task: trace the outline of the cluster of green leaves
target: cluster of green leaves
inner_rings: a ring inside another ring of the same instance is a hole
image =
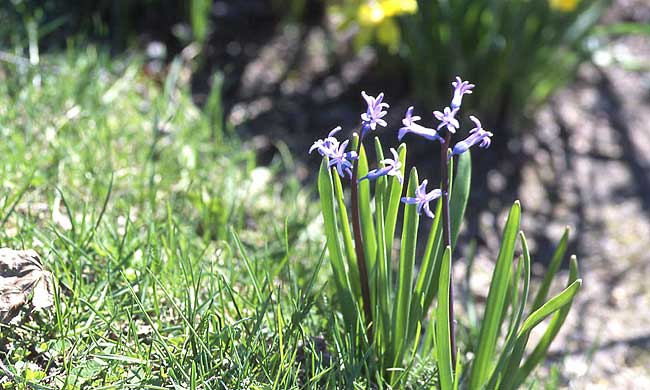
[[[416,205],[405,205],[399,256],[393,255],[393,246],[403,186],[396,177],[381,177],[376,181],[373,193],[368,179],[359,183],[359,204],[362,234],[363,250],[369,271],[373,323],[370,332],[358,332],[362,338],[372,334],[372,340],[366,340],[371,346],[371,354],[364,356],[375,371],[374,380],[383,381],[396,386],[404,377],[403,363],[406,358],[408,366],[420,345],[421,330],[437,291],[449,289],[450,248],[446,257],[442,238],[441,211],[442,203],[438,202],[435,218],[429,234],[418,273],[416,267],[419,218]],[[337,288],[340,305],[348,330],[362,328],[358,321],[363,314],[358,309],[362,307],[360,280],[352,236],[350,232],[349,219],[341,181],[337,173],[327,167],[327,158],[322,161],[318,182],[329,254]],[[471,170],[470,154],[466,153],[459,158],[456,176],[450,191],[450,201],[453,206],[451,218],[452,246],[456,243],[469,193]],[[413,197],[419,184],[417,169],[413,168],[406,183],[406,195]],[[363,177],[368,171],[368,163],[365,150],[362,145],[359,156],[359,176]],[[402,144],[398,149],[403,174],[406,156],[406,145]],[[379,139],[375,137],[375,149],[378,160],[383,159],[383,149]],[[430,325],[427,337],[434,337],[434,328]],[[447,277],[439,276],[446,272]]]
[[[472,343],[475,347],[473,360],[468,362],[470,369],[465,385],[471,389],[518,389],[529,379],[537,366],[544,362],[550,346],[563,324],[570,310],[574,298],[583,282],[578,277],[577,260],[575,256],[571,257],[569,274],[567,285],[561,292],[549,299],[550,286],[565,257],[569,236],[568,228],[565,232],[555,252],[531,305],[527,303],[529,296],[531,260],[525,236],[519,229],[520,219],[520,205],[516,201],[510,211],[504,230],[500,249],[493,274],[483,317],[479,324],[478,337]],[[524,357],[531,332],[547,318],[551,318],[541,338],[525,359]],[[512,263],[514,257],[516,244],[519,239],[522,252],[514,268]],[[497,343],[505,330],[505,337]],[[524,287],[519,287],[522,280]]]
[[[518,202],[513,205],[506,223],[483,316],[472,339],[458,349],[460,353],[469,352],[473,345],[474,359],[453,363],[450,322],[451,255],[456,244],[469,194],[471,173],[470,153],[459,155],[455,176],[452,162],[450,166],[450,214],[452,246],[444,248],[442,233],[442,197],[438,202],[419,267],[415,265],[420,220],[415,205],[405,205],[399,255],[393,259],[393,243],[403,185],[394,177],[379,177],[372,193],[368,180],[358,183],[363,252],[368,265],[373,323],[366,329],[361,308],[363,304],[355,247],[358,243],[353,240],[341,181],[334,168],[328,168],[328,160],[324,157],[320,170],[318,183],[329,255],[338,295],[338,306],[344,318],[346,332],[364,352],[360,356],[374,381],[381,386],[400,386],[417,355],[432,356],[437,366],[437,378],[431,378],[430,387],[436,382],[441,389],[456,389],[460,386],[470,389],[516,389],[528,380],[536,366],[543,362],[549,347],[564,322],[581,283],[577,273],[577,261],[573,256],[567,288],[547,301],[550,284],[559,268],[567,248],[568,230],[563,237],[526,317],[530,278],[530,257],[525,236],[520,230],[520,206]],[[531,331],[549,316],[553,319],[531,354],[522,362]],[[419,182],[416,168],[412,168],[406,186],[406,196],[414,197]],[[363,177],[369,170],[366,153],[362,145],[359,155],[359,176]],[[375,137],[375,149],[379,160],[383,159],[383,149],[379,140]],[[515,266],[515,248],[519,239],[523,252]],[[406,147],[403,143],[398,150],[400,161],[405,165]],[[429,318],[429,310],[435,298],[437,303]],[[506,336],[498,343],[504,331]]]
[[[157,388],[271,389],[336,387],[339,372],[331,368],[330,346],[316,337],[328,331],[325,313],[329,310],[314,287],[327,276],[316,272],[323,251],[316,239],[319,228],[312,223],[318,211],[295,179],[276,180],[292,162],[277,159],[268,167],[255,167],[255,154],[221,123],[218,85],[205,108],[199,109],[190,101],[186,64],[174,62],[163,84],[147,78],[138,59],[113,60],[89,47],[59,55],[44,55],[36,65],[25,61],[0,63],[0,155],[0,246],[35,249],[56,279],[55,306],[49,311],[30,312],[28,306],[12,324],[0,324],[0,387],[4,389]],[[320,315],[308,316],[313,307]]]
[[[490,123],[496,123],[500,129],[522,114],[530,113],[554,91],[575,76],[578,65],[588,57],[587,39],[593,32],[609,0],[541,0],[537,1],[519,0],[515,1],[493,0],[436,1],[420,0],[417,13],[400,18],[403,47],[401,53],[409,67],[413,88],[422,100],[437,104],[448,99],[446,95],[440,96],[437,91],[447,91],[449,78],[460,74],[480,86],[474,93],[471,105]]]

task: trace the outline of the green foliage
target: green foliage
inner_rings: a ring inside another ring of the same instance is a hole
[[[412,364],[413,355],[418,348],[421,328],[427,324],[432,327],[434,322],[427,322],[426,317],[438,289],[444,252],[441,248],[442,232],[435,221],[431,231],[424,260],[417,269],[416,252],[419,221],[416,205],[405,205],[401,233],[401,244],[397,269],[390,259],[393,248],[395,225],[403,186],[396,177],[380,177],[375,183],[373,192],[368,180],[361,181],[359,201],[361,212],[364,252],[369,258],[370,288],[374,311],[371,332],[372,336],[370,349],[362,357],[366,365],[374,370],[370,378],[383,378],[389,384],[396,385],[407,376],[402,367]],[[326,231],[328,251],[340,300],[338,306],[343,314],[347,331],[353,333],[360,326],[362,298],[355,279],[359,277],[355,267],[352,237],[348,223],[346,205],[343,201],[340,180],[334,169],[327,169],[327,158],[322,162],[319,177],[319,191]],[[455,208],[452,213],[454,244],[458,234],[469,194],[471,167],[470,153],[460,155],[454,181],[459,184],[451,190],[451,202]],[[406,196],[413,196],[419,183],[417,171],[414,167],[406,181]],[[362,146],[359,161],[359,175],[363,176],[368,170],[365,152]],[[402,144],[398,149],[403,175],[406,162],[406,145]],[[375,148],[379,159],[383,157],[383,148],[379,139],[375,137]],[[358,340],[353,342],[354,347],[364,344]],[[374,198],[374,218],[370,206]],[[351,300],[356,306],[350,305]]]
[[[442,201],[439,201],[421,261],[417,260],[417,245],[420,226],[415,204],[405,204],[398,263],[387,261],[391,253],[393,238],[388,234],[395,209],[400,205],[398,195],[403,187],[394,176],[384,176],[377,179],[373,188],[367,187],[359,202],[368,202],[366,212],[361,214],[362,223],[372,223],[373,229],[366,229],[364,234],[374,235],[364,253],[375,255],[370,260],[370,289],[372,293],[373,321],[369,326],[361,308],[364,303],[358,283],[363,283],[356,271],[355,242],[352,237],[340,179],[334,168],[328,168],[327,158],[323,158],[319,178],[319,190],[326,231],[328,251],[337,289],[338,307],[343,315],[343,330],[348,339],[341,345],[352,360],[348,363],[366,372],[368,378],[382,386],[404,386],[410,377],[409,368],[417,361],[416,356],[431,356],[437,367],[437,378],[430,378],[429,387],[437,382],[441,389],[480,389],[484,388],[515,389],[524,384],[545,357],[549,346],[561,327],[581,284],[577,276],[577,261],[572,257],[569,281],[565,289],[551,299],[547,298],[551,283],[559,269],[567,248],[568,230],[562,238],[533,302],[529,305],[531,261],[525,236],[519,229],[521,214],[519,202],[513,204],[506,223],[482,319],[476,323],[477,329],[467,344],[456,347],[461,353],[473,349],[474,359],[464,362],[462,353],[454,363],[450,311],[452,303],[450,292],[452,255],[469,195],[471,168],[470,153],[463,153],[457,160],[457,169],[450,163],[450,231],[452,247],[443,248],[441,221]],[[540,340],[527,358],[523,360],[531,331],[549,317],[551,321]],[[406,196],[414,197],[419,182],[417,170],[413,167],[406,181]],[[361,176],[368,171],[365,153],[361,147],[360,162]],[[523,251],[516,265],[512,267],[518,240]],[[378,158],[383,159],[383,149],[380,141],[375,137],[375,147]],[[398,151],[404,171],[406,146],[401,144]],[[429,310],[435,298],[437,303],[435,310]],[[375,207],[374,212],[369,207],[373,198]],[[421,330],[426,329],[421,345]],[[368,346],[364,336],[371,336]]]
[[[0,167],[0,244],[4,247],[36,249],[57,281],[54,309],[29,313],[28,307],[13,324],[0,324],[0,389],[155,388],[319,388],[337,385],[340,370],[332,368],[330,346],[316,337],[330,332],[325,319],[330,311],[320,291],[326,283],[325,272],[318,272],[323,258],[316,209],[295,179],[276,180],[291,163],[277,159],[268,167],[256,167],[254,152],[223,129],[216,104],[202,112],[191,101],[182,63],[174,63],[163,88],[141,73],[142,62],[111,60],[90,46],[84,51],[42,56],[38,65],[0,62],[0,126],[2,163]],[[218,103],[219,89],[210,93]]]

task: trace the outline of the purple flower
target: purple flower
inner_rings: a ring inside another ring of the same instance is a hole
[[[398,134],[398,140],[401,141],[404,136],[408,133],[413,133],[420,136],[433,141],[441,139],[436,130],[431,128],[428,128],[416,123],[415,122],[421,119],[419,116],[412,116],[413,106],[410,106],[406,112],[405,117],[402,121],[404,127],[400,128]]]
[[[328,167],[336,166],[338,174],[342,177],[344,177],[346,172],[351,179],[352,176],[352,172],[351,168],[353,167],[352,161],[358,159],[358,155],[355,151],[345,152],[345,148],[346,150],[349,140],[346,140],[337,147],[339,148],[334,148],[329,155],[326,155],[330,158]]]
[[[384,165],[384,167],[375,169],[369,171],[367,175],[359,179],[359,182],[364,179],[375,180],[380,177],[385,175],[392,176],[396,177],[401,184],[403,180],[400,170],[402,164],[400,160],[397,151],[393,148],[390,149],[394,159],[384,159],[379,162]]]
[[[417,204],[417,210],[418,214],[421,214],[423,208],[426,215],[430,217],[430,218],[434,218],[434,214],[432,212],[430,208],[429,202],[441,196],[442,194],[440,189],[435,189],[428,193],[426,191],[426,187],[428,183],[428,180],[424,180],[418,187],[416,190],[414,198],[408,197],[402,197],[401,200],[403,203],[410,204]]]
[[[456,81],[451,83],[454,88],[454,92],[451,104],[452,109],[457,109],[461,107],[462,99],[464,94],[472,94],[472,89],[476,86],[473,84],[471,84],[467,81],[462,81],[460,77],[456,76]]]
[[[358,155],[355,151],[346,152],[345,150],[350,140],[347,140],[341,143],[333,136],[342,129],[338,126],[332,130],[325,139],[320,139],[314,142],[309,151],[309,153],[317,150],[321,156],[325,156],[329,158],[329,162],[328,167],[336,166],[337,171],[340,176],[344,177],[346,172],[351,178],[352,174],[351,168],[353,167],[352,161],[358,159]]]
[[[362,130],[362,137],[368,129],[375,130],[378,123],[382,127],[387,127],[387,123],[382,119],[387,113],[383,108],[389,108],[388,104],[382,101],[384,96],[383,92],[376,97],[370,96],[365,93],[365,91],[362,91],[362,95],[368,104],[367,111],[361,115],[363,129]]]
[[[341,126],[337,126],[337,127],[331,130],[327,138],[316,140],[309,150],[309,153],[311,153],[315,150],[317,150],[321,156],[329,156],[339,147],[339,141],[333,136],[342,129]]]
[[[451,156],[458,155],[463,153],[473,146],[479,143],[479,147],[485,148],[489,147],[491,141],[492,133],[483,129],[480,120],[473,116],[470,116],[470,118],[474,123],[476,127],[470,130],[470,135],[464,140],[457,143],[453,148]]]
[[[457,119],[455,119],[455,115],[458,111],[458,108],[453,109],[453,110],[446,106],[443,111],[444,112],[436,111],[433,112],[434,116],[441,122],[437,128],[438,132],[441,128],[446,126],[447,130],[451,132],[451,133],[455,133],[460,126],[460,125]]]

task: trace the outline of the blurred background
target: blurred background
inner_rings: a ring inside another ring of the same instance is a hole
[[[445,107],[451,96],[451,81],[457,75],[478,85],[464,101],[462,115],[476,114],[495,135],[492,148],[474,155],[474,181],[463,239],[477,244],[476,269],[474,285],[478,297],[486,294],[487,279],[505,212],[514,199],[521,199],[524,211],[523,228],[531,238],[539,275],[566,225],[572,226],[572,249],[580,258],[585,286],[553,355],[561,370],[551,373],[579,388],[650,388],[650,217],[650,3],[646,0],[400,0],[146,0],[50,1],[6,0],[0,8],[0,81],[11,89],[11,72],[39,64],[48,52],[76,56],[91,52],[109,58],[136,58],[144,75],[162,85],[174,68],[189,84],[193,103],[215,114],[216,127],[226,129],[254,151],[257,165],[267,165],[279,154],[293,155],[290,173],[310,187],[318,161],[305,153],[312,142],[339,124],[348,132],[357,128],[363,103],[359,92],[386,93],[389,126],[378,133],[387,145],[397,146],[396,133],[405,109],[411,105],[428,121],[428,112]],[[437,169],[429,143],[410,142],[410,159],[434,180]]]

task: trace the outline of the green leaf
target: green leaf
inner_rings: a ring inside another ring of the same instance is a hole
[[[458,166],[456,175],[453,180],[453,190],[450,199],[450,215],[451,233],[452,251],[455,247],[464,216],[469,196],[471,184],[471,154],[467,152],[460,155],[458,159]]]
[[[403,356],[409,327],[409,318],[411,302],[413,292],[412,288],[413,284],[413,271],[415,263],[415,258],[419,217],[417,210],[417,205],[411,204],[406,204],[405,207],[401,243],[399,270],[397,284],[397,295],[393,315],[393,342],[396,346],[393,364],[398,365]],[[415,192],[418,185],[418,177],[416,168],[412,168],[409,179],[407,189],[407,196],[411,197],[415,197]]]
[[[517,378],[516,383],[521,383],[528,377],[535,367],[541,363],[547,355],[549,347],[559,332],[569,313],[572,305],[572,301],[557,312],[553,316],[544,334],[537,345],[521,367],[517,373]],[[578,279],[578,271],[577,258],[573,255],[570,261],[569,279],[567,284],[570,285]]]
[[[532,311],[538,309],[544,302],[546,300],[551,283],[555,275],[559,269],[565,254],[568,245],[569,233],[570,232],[568,227],[566,227],[562,237],[553,255],[538,291],[533,302]]]
[[[360,222],[364,252],[367,268],[369,272],[374,268],[376,256],[376,236],[371,207],[370,185],[369,180],[364,180],[358,183],[358,201]],[[368,172],[368,164],[365,149],[361,144],[358,162],[358,178],[365,176]]]
[[[511,274],[511,265],[514,254],[514,249],[520,222],[520,204],[516,200],[511,209],[505,227],[500,249],[488,294],[485,311],[479,335],[479,343],[470,377],[469,389],[481,389],[489,377],[494,356],[494,351],[498,334],[502,312]]]
[[[516,316],[511,325],[501,355],[497,364],[486,387],[487,389],[497,388],[497,384],[501,377],[506,372],[503,368],[511,356],[512,351],[515,346],[517,331],[521,322],[525,308],[529,291],[531,262],[530,255],[526,239],[524,233],[520,231],[519,234],[522,246],[522,250],[523,254],[520,259],[520,266],[523,262],[523,273],[524,285],[521,297],[518,301],[518,308],[516,312]],[[512,295],[517,296],[518,289],[516,287]],[[521,273],[518,271],[517,276]]]
[[[568,287],[555,297],[543,305],[526,320],[520,331],[508,365],[505,371],[510,374],[504,376],[500,388],[505,389],[517,389],[526,378],[524,371],[521,371],[519,366],[525,350],[531,330],[547,316],[555,311],[549,311],[550,307],[560,311],[570,308],[572,300],[580,286],[582,280],[577,278],[577,263],[570,272],[568,283]],[[526,330],[522,332],[525,326]],[[566,300],[569,295],[570,299]]]
[[[374,306],[376,310],[374,317],[376,322],[375,329],[375,337],[378,342],[377,349],[382,355],[389,342],[390,328],[391,325],[389,312],[390,292],[390,285],[388,281],[389,264],[387,260],[388,254],[392,240],[387,243],[385,233],[384,197],[387,196],[386,191],[387,186],[386,177],[381,177],[377,179],[375,186],[375,212],[377,232],[377,261],[374,269],[371,286],[375,291],[376,302]],[[381,144],[377,136],[375,139],[375,145],[378,162],[383,158],[383,152]]]
[[[328,252],[338,294],[342,300],[341,307],[347,326],[351,326],[356,323],[354,300],[352,295],[341,248],[340,237],[340,233],[338,228],[335,210],[333,182],[331,172],[328,166],[328,159],[324,158],[321,164],[318,180],[318,187],[324,224]]]
[[[436,330],[435,339],[435,344],[440,386],[441,390],[452,390],[454,381],[453,377],[451,348],[449,318],[449,312],[450,300],[449,293],[451,273],[451,247],[446,247],[443,255],[439,283],[439,289],[435,326]]]
[[[341,227],[343,243],[345,250],[345,256],[347,260],[347,269],[349,274],[348,279],[350,283],[354,297],[360,297],[361,293],[360,280],[355,250],[354,249],[351,231],[346,207],[344,202],[342,185],[338,174],[331,167],[331,177],[334,183],[335,192],[338,209],[338,215],[341,223],[336,225]]]
[[[578,291],[582,283],[582,279],[577,279],[566,288],[562,292],[551,299],[530,315],[523,324],[519,331],[518,336],[522,335],[532,329],[541,322],[549,315],[553,313],[569,303],[570,303]]]

